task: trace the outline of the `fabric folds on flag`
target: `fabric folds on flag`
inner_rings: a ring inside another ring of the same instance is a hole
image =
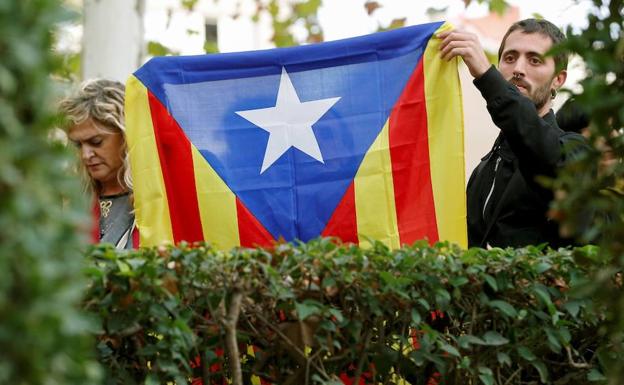
[[[208,240],[223,250],[236,246],[267,246],[280,239],[306,241],[321,236],[336,236],[347,242],[365,244],[376,239],[394,248],[425,238],[431,243],[445,239],[466,246],[466,208],[464,188],[463,117],[457,59],[447,62],[440,59],[438,33],[451,27],[446,24],[430,23],[348,39],[305,46],[248,52],[181,57],[159,57],[151,59],[128,79],[126,93],[126,125],[134,188],[136,216],[142,245],[148,246],[168,242]]]

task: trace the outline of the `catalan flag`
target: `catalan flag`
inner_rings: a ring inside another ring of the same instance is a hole
[[[236,246],[265,246],[281,239],[306,241],[321,236],[336,236],[347,242],[362,244],[378,239],[393,249],[420,239],[447,240],[466,246],[462,105],[457,61],[441,61],[436,34],[451,27],[446,24],[431,23],[353,38],[305,46],[238,53],[152,58],[128,79],[126,94],[126,126],[133,179],[136,216],[142,245],[148,246],[168,242],[208,240],[224,250]]]

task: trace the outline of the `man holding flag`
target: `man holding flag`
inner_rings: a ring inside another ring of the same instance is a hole
[[[570,148],[576,151],[583,148],[584,139],[581,135],[562,131],[558,126],[552,109],[552,102],[558,90],[566,81],[567,54],[561,52],[549,57],[550,48],[566,39],[563,33],[553,24],[545,20],[527,19],[513,24],[505,35],[499,49],[499,63],[498,70],[490,64],[476,36],[461,30],[446,31],[437,36],[442,39],[441,56],[447,60],[461,56],[474,79],[474,83],[486,101],[488,110],[494,122],[501,130],[492,150],[484,157],[471,176],[467,187],[468,229],[469,246],[519,247],[531,244],[535,245],[547,242],[553,247],[563,246],[567,242],[559,236],[557,224],[546,216],[553,193],[539,184],[537,176],[553,177],[574,155]]]

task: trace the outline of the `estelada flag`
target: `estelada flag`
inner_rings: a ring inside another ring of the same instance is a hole
[[[394,248],[425,238],[431,243],[445,239],[466,246],[466,214],[464,186],[463,118],[457,60],[442,61],[436,34],[450,28],[447,24],[431,23],[353,38],[305,46],[236,53],[153,58],[128,78],[126,94],[126,124],[134,191],[135,212],[143,246],[169,242],[208,240],[224,250],[236,246],[268,245],[279,239],[307,241],[320,236],[336,236],[346,242],[365,243],[376,239]]]

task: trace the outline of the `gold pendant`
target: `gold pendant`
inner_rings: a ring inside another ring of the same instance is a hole
[[[101,214],[104,218],[107,218],[110,212],[110,209],[112,205],[112,200],[103,200],[99,202],[100,206],[100,210]]]

